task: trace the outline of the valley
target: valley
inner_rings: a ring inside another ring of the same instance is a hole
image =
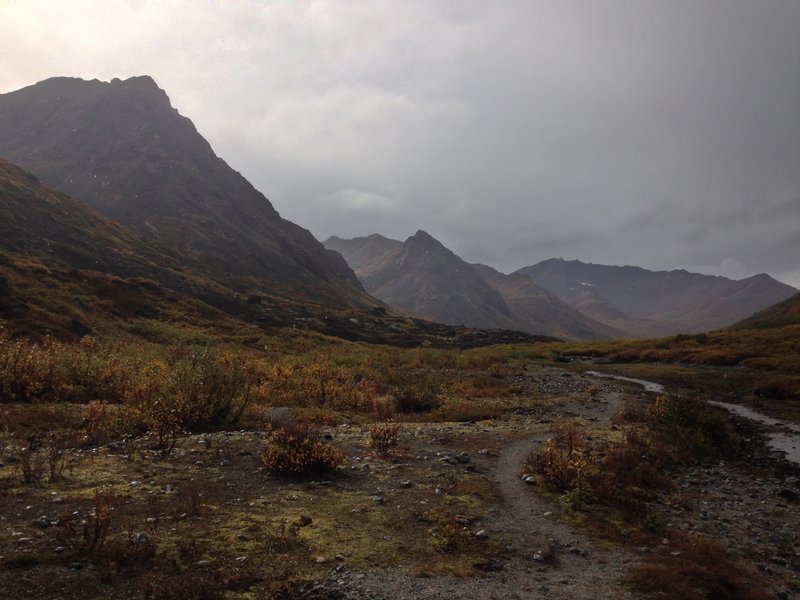
[[[320,242],[307,230],[282,217],[266,197],[223,161],[151,77],[104,81],[56,77],[0,97],[0,590],[14,598],[295,599],[556,598],[791,598],[800,595],[800,468],[795,459],[800,411],[800,292],[765,275],[742,279],[549,259],[509,273],[464,260],[422,229],[402,242],[378,235]]]
[[[328,369],[338,369],[324,392],[302,386],[325,358],[305,356],[290,369],[285,357],[274,363],[277,372],[295,371],[266,405],[255,396],[235,428],[188,422],[170,433],[120,434],[114,430],[132,419],[122,404],[5,403],[0,479],[4,507],[0,532],[3,588],[18,597],[140,597],[210,597],[343,598],[436,598],[455,593],[466,598],[583,597],[646,597],[650,591],[671,597],[700,598],[724,588],[731,597],[790,597],[800,591],[800,547],[794,525],[800,517],[800,468],[764,445],[770,429],[746,419],[731,419],[723,409],[701,408],[694,418],[717,437],[694,438],[692,420],[675,422],[685,440],[673,448],[658,436],[669,421],[649,421],[648,413],[667,401],[637,384],[589,375],[590,367],[639,379],[637,366],[551,363],[547,345],[486,348],[460,352],[344,347],[327,358]],[[606,457],[582,467],[595,478],[615,468],[608,456],[650,443],[646,465],[658,466],[657,479],[643,470],[633,488],[621,478],[612,497],[605,497],[598,480],[580,494],[561,491],[545,473],[526,472],[529,453],[541,452],[564,426],[572,427],[577,456],[591,457],[602,446]],[[281,427],[304,427],[343,453],[338,467],[290,477],[271,470],[265,458]],[[414,373],[413,380],[396,380],[387,390],[342,393],[347,353],[371,361],[377,379],[392,369]],[[747,402],[747,374],[713,368],[683,367],[684,371],[708,383],[702,397]],[[433,406],[400,413],[403,387],[418,393],[425,380],[437,382]],[[650,366],[647,376],[657,378],[661,369],[667,394],[685,397],[673,367]],[[389,446],[375,444],[375,427],[397,427]],[[275,389],[281,379],[275,374],[263,378]],[[26,457],[23,443],[39,440]]]

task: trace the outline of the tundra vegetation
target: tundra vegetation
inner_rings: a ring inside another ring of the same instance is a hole
[[[297,597],[332,573],[395,568],[414,576],[488,577],[503,566],[507,543],[491,531],[491,513],[505,501],[494,480],[495,457],[520,436],[535,434],[543,439],[516,467],[537,485],[519,484],[534,497],[557,508],[559,517],[602,547],[631,551],[644,546],[656,549],[637,560],[621,585],[632,594],[680,598],[763,598],[776,589],[800,593],[797,571],[787,571],[779,583],[727,553],[712,537],[666,527],[662,500],[676,491],[676,480],[694,466],[736,459],[749,451],[740,424],[704,401],[712,398],[766,405],[779,415],[798,415],[800,358],[797,331],[734,331],[653,341],[495,346],[467,350],[411,349],[348,342],[308,332],[275,331],[228,341],[193,329],[180,335],[89,337],[71,342],[48,337],[16,337],[0,328],[0,505],[0,585],[22,595],[21,573],[32,598],[56,594],[146,598]],[[608,381],[582,376],[590,360],[601,361],[603,370],[663,382],[669,393],[655,397],[626,386],[611,420],[564,416],[566,406],[598,406],[608,398]]]

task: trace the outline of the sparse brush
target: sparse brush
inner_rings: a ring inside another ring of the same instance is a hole
[[[438,390],[431,380],[426,378],[422,378],[415,381],[396,387],[391,390],[391,395],[394,408],[398,413],[424,413],[429,412],[437,408],[441,405],[441,401]]]
[[[29,485],[40,485],[44,474],[44,459],[42,455],[38,450],[37,444],[32,441],[27,445],[19,450],[19,467],[23,483]]]
[[[294,424],[290,423],[272,431],[270,442],[260,458],[268,471],[278,475],[303,475],[312,473],[327,472],[333,471],[345,462],[345,455],[333,445],[322,440],[317,428],[308,424]]]
[[[369,444],[378,454],[387,455],[392,447],[397,445],[402,429],[402,424],[388,420],[383,423],[376,423],[371,426],[369,432]]]
[[[93,498],[92,510],[82,519],[77,513],[68,513],[61,515],[54,530],[55,539],[58,545],[70,548],[74,555],[92,554],[98,552],[104,545],[110,532],[117,501],[116,495],[112,491],[104,489],[96,489]]]
[[[540,449],[532,451],[528,456],[525,463],[526,470],[539,474],[546,484],[560,491],[568,491],[572,488],[578,474],[577,465],[583,453],[583,433],[574,422],[566,421],[555,424],[552,429],[553,435],[546,440]]]
[[[72,441],[72,437],[69,431],[62,429],[51,432],[48,436],[47,447],[47,458],[49,470],[49,481],[52,483],[63,480],[63,472],[65,467],[66,457],[65,453]]]

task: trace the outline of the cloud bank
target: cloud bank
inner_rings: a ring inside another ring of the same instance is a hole
[[[705,2],[687,1],[551,1],[505,2],[225,2],[3,2],[0,11],[0,92],[11,91],[56,74],[105,79],[150,73],[223,158],[264,192],[283,216],[308,228],[319,238],[380,233],[402,239],[422,227],[466,259],[509,271],[553,256],[660,269],[678,268],[741,277],[764,271],[798,287],[800,281],[800,5],[792,0]]]

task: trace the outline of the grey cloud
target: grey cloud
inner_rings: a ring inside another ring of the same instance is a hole
[[[682,266],[740,276],[766,271],[797,285],[800,281],[798,229],[800,213],[800,77],[800,4],[792,0],[710,2],[547,1],[512,2],[311,2],[303,4],[231,2],[220,5],[151,2],[133,6],[123,1],[80,5],[37,2],[6,4],[0,26],[0,92],[58,74],[108,78],[151,73],[181,112],[191,118],[223,158],[264,192],[283,215],[322,237],[380,233],[400,239],[424,228],[463,256],[508,271],[553,256],[662,269]]]

